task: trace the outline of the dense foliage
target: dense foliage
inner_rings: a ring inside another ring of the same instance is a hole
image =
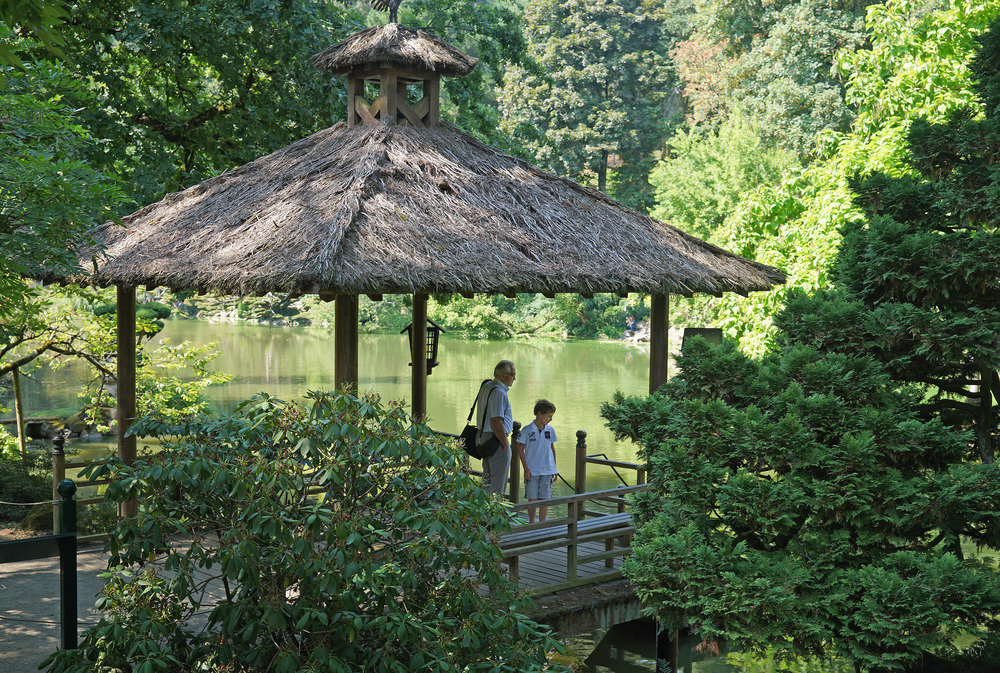
[[[754,361],[730,345],[714,348],[696,341],[680,360],[681,374],[649,399],[618,397],[602,410],[617,435],[641,442],[656,491],[637,497],[638,545],[628,569],[641,594],[668,620],[693,623],[711,648],[722,641],[755,650],[770,646],[792,658],[822,653],[852,659],[859,668],[877,671],[905,670],[923,659],[955,659],[954,644],[997,632],[1000,583],[995,555],[1000,548],[1000,476],[995,458],[998,414],[993,399],[1000,398],[1000,275],[994,262],[1000,254],[1000,173],[996,169],[1000,146],[1000,24],[982,37],[982,47],[971,64],[982,117],[972,107],[954,111],[940,124],[917,120],[909,126],[907,169],[893,176],[876,172],[849,181],[865,217],[848,225],[832,274],[836,288],[810,296],[796,291],[776,319],[780,348]]]
[[[977,108],[967,64],[976,52],[976,38],[1000,12],[1000,2],[989,0],[973,3],[955,0],[936,10],[917,0],[894,0],[868,8],[867,26],[870,49],[840,53],[838,69],[848,77],[847,99],[858,111],[851,133],[824,135],[825,159],[815,161],[800,173],[790,175],[776,185],[766,185],[746,194],[710,241],[737,253],[783,269],[789,274],[787,286],[811,290],[831,285],[830,270],[841,241],[841,229],[849,223],[861,221],[864,215],[854,203],[848,178],[875,172],[897,175],[913,170],[908,163],[907,131],[914,120],[942,122],[959,109]],[[747,299],[730,296],[714,303],[712,320],[751,353],[763,353],[776,335],[770,318],[782,307],[785,288],[767,293],[755,293]]]
[[[731,110],[740,110],[754,117],[767,141],[806,156],[811,153],[822,131],[846,131],[853,116],[836,73],[832,72],[833,60],[839,50],[852,51],[862,46],[865,39],[862,18],[867,3],[856,0],[781,0],[777,2],[712,0],[696,3],[687,20],[693,32],[672,51],[690,106],[692,122],[720,120]]]
[[[71,90],[83,97],[83,89],[70,78],[62,66],[46,61],[27,60],[19,67],[0,65],[0,321],[14,325],[30,320],[32,316],[32,291],[20,278],[37,274],[46,268],[65,272],[76,268],[76,258],[71,249],[87,242],[90,230],[108,218],[119,195],[111,180],[91,168],[82,160],[96,145],[89,132],[80,125],[80,115],[66,101],[64,93]],[[0,23],[0,43],[7,43],[15,54],[22,54],[25,48],[22,41],[12,39],[9,30]]]
[[[681,129],[667,142],[668,155],[656,165],[650,177],[657,201],[650,214],[702,239],[709,238],[746,194],[759,186],[779,184],[782,178],[800,166],[793,154],[767,144],[747,117],[737,113],[715,127],[696,127],[686,131]]]
[[[527,4],[525,11],[528,54],[535,67],[512,67],[507,71],[502,97],[503,131],[521,138],[538,165],[556,173],[592,185],[631,206],[645,211],[652,204],[648,176],[654,162],[654,154],[672,124],[665,106],[671,82],[661,26],[662,5],[650,0],[544,0]]]
[[[994,559],[967,554],[962,544],[995,546],[1000,528],[1000,465],[966,462],[970,437],[918,412],[920,391],[897,387],[880,363],[867,356],[827,352],[796,342],[753,361],[729,344],[716,348],[696,339],[679,361],[680,373],[657,394],[646,398],[617,398],[602,410],[615,434],[641,442],[655,489],[635,497],[636,548],[625,569],[643,599],[667,624],[690,624],[709,649],[721,645],[757,651],[770,647],[783,657],[831,655],[854,660],[864,670],[899,671],[930,653],[947,658],[954,640],[999,628],[1000,580]]]
[[[927,412],[940,412],[952,424],[976,429],[977,458],[992,463],[998,444],[998,414],[992,398],[1000,399],[1000,270],[1000,89],[1000,21],[982,39],[982,48],[971,64],[979,106],[954,111],[942,124],[916,120],[909,128],[906,172],[894,176],[879,171],[850,182],[865,219],[848,224],[833,274],[836,290],[790,302],[789,311],[776,322],[791,339],[806,340],[824,350],[849,353],[863,351],[884,362],[895,381],[921,383],[927,391]]]
[[[49,671],[133,670],[186,671],[196,670],[264,671],[536,671],[545,666],[546,650],[558,647],[543,628],[524,617],[525,595],[501,573],[499,551],[491,541],[492,531],[508,526],[508,515],[462,467],[462,455],[423,425],[413,425],[400,406],[340,393],[311,393],[305,407],[259,396],[222,417],[198,417],[180,425],[150,417],[138,422],[135,433],[178,437],[130,467],[111,459],[92,473],[113,477],[107,497],[118,502],[139,498],[138,517],[120,522],[111,535],[110,550],[114,571],[100,603],[101,622],[87,631],[79,649],[52,655]]]

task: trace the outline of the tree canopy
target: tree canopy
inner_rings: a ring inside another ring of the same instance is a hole
[[[940,9],[928,10],[928,5],[914,0],[894,0],[869,7],[866,24],[870,48],[840,54],[838,69],[847,77],[846,100],[857,107],[857,116],[849,133],[824,135],[821,158],[775,185],[763,185],[744,196],[710,240],[726,249],[785,270],[789,277],[785,286],[768,293],[756,293],[747,298],[725,297],[717,302],[717,322],[750,353],[765,353],[776,333],[771,319],[781,308],[788,288],[811,290],[830,286],[832,265],[841,241],[841,229],[850,222],[862,221],[865,215],[855,203],[848,183],[849,177],[878,171],[895,176],[914,169],[906,162],[908,129],[915,119],[941,123],[958,109],[978,109],[967,65],[976,52],[976,39],[1000,12],[1000,2],[991,0],[981,3],[950,2]]]
[[[1000,468],[997,463],[965,462],[971,437],[919,413],[920,390],[898,388],[879,362],[865,355],[832,353],[796,342],[754,361],[728,344],[717,348],[697,339],[678,361],[680,374],[649,399],[617,397],[602,410],[615,434],[639,441],[654,489],[634,497],[635,551],[624,567],[642,599],[665,623],[692,627],[709,650],[727,647],[761,652],[770,647],[780,658],[842,657],[870,671],[901,671],[930,655],[953,660],[955,640],[977,639],[1000,627],[1000,580],[994,560],[969,553],[978,544],[995,549],[1000,526]]]
[[[671,125],[666,103],[671,81],[661,24],[662,6],[650,0],[584,2],[580,0],[544,0],[527,5],[525,13],[528,54],[532,64],[508,69],[501,100],[504,132],[524,139],[525,147],[539,165],[560,175],[591,184],[635,208],[646,211],[652,202],[647,178],[654,162],[653,155]]]
[[[769,646],[789,657],[829,655],[851,659],[860,670],[902,671],[922,661],[938,670],[994,670],[996,664],[968,654],[963,665],[940,663],[959,659],[958,644],[981,638],[995,650],[1000,584],[995,555],[1000,548],[1000,474],[996,463],[1000,353],[1000,215],[1000,159],[1000,24],[999,20],[981,38],[981,47],[970,65],[979,105],[957,108],[937,123],[916,119],[908,128],[905,167],[893,175],[875,171],[849,179],[850,191],[866,217],[849,223],[831,273],[836,287],[809,295],[794,291],[775,320],[778,348],[755,361],[728,345],[691,344],[679,361],[681,374],[648,399],[618,397],[602,409],[616,435],[640,441],[656,490],[637,499],[637,551],[626,567],[642,596],[667,620],[692,623],[711,648],[719,643],[759,650]]]
[[[109,218],[121,194],[115,182],[86,163],[85,158],[97,144],[66,97],[68,91],[87,101],[85,91],[58,63],[25,58],[20,67],[0,65],[0,205],[0,322],[18,324],[30,319],[31,290],[22,279],[50,269],[69,273],[78,267],[74,247],[88,242],[90,231]],[[23,40],[13,39],[8,28],[0,24],[0,43],[6,42],[15,54],[25,55]]]

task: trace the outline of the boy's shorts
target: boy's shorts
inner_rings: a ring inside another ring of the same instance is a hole
[[[546,500],[552,498],[552,484],[554,475],[533,475],[531,479],[526,480],[525,485],[525,497],[529,500]]]

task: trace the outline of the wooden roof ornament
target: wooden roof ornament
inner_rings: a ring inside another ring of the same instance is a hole
[[[489,146],[439,118],[440,78],[468,74],[478,62],[430,33],[393,23],[363,30],[312,58],[318,69],[348,77],[348,119],[261,158],[165,198],[122,219],[125,226],[107,223],[95,233],[103,252],[82,251],[88,274],[73,280],[101,285],[155,285],[239,295],[271,292],[323,294],[577,292],[721,293],[766,290],[785,280],[782,271],[737,256],[626,207],[599,192],[554,175]]]

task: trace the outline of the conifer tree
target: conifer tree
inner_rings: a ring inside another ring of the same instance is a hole
[[[909,175],[871,175],[851,181],[866,220],[848,227],[835,267],[836,290],[811,296],[793,295],[777,320],[780,348],[755,361],[730,346],[689,345],[679,362],[681,374],[647,399],[618,397],[602,411],[617,435],[639,441],[654,489],[635,498],[636,542],[626,568],[640,595],[667,624],[691,626],[710,650],[723,644],[748,650],[774,649],[779,657],[835,656],[853,661],[857,671],[993,672],[1000,660],[1000,579],[995,558],[1000,545],[1000,462],[996,461],[996,371],[1000,362],[1000,21],[981,40],[981,49],[971,65],[982,116],[965,109],[941,124],[914,123],[909,133]],[[978,641],[977,647],[962,653],[957,646]]]
[[[538,68],[513,67],[508,70],[501,99],[504,131],[520,139],[540,166],[567,177],[591,184],[629,205],[644,210],[652,206],[652,191],[647,178],[655,162],[654,153],[664,137],[671,119],[665,103],[674,81],[668,69],[661,4],[648,0],[541,0],[525,8],[528,55]]]

